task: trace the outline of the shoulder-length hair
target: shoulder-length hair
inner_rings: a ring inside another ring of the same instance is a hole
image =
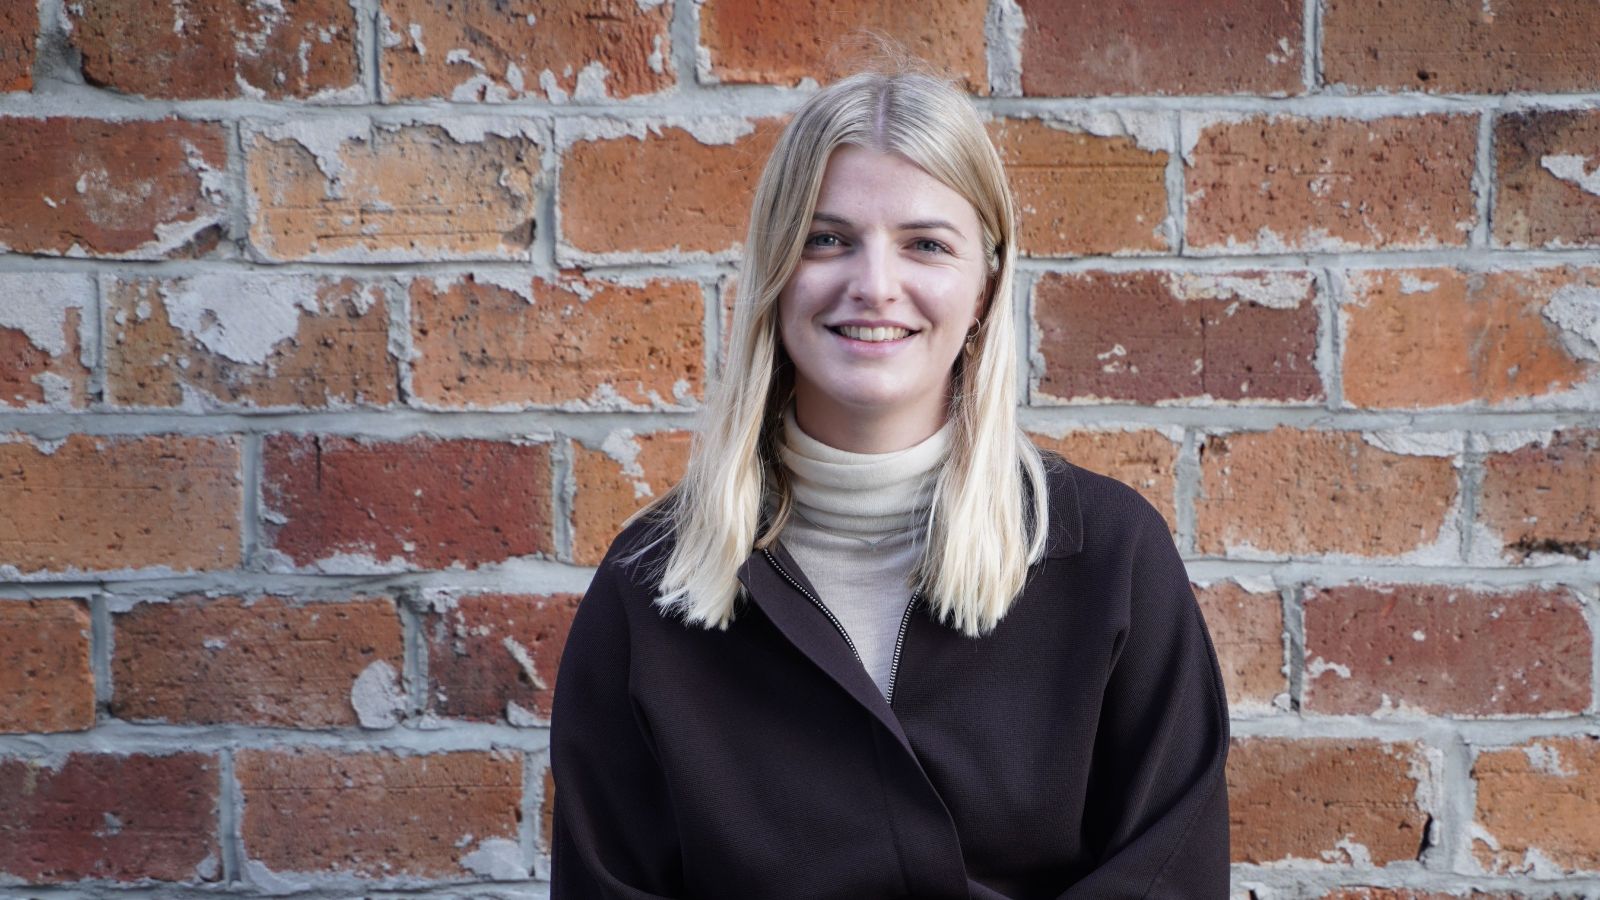
[[[785,128],[764,169],[755,194],[724,367],[707,395],[684,479],[642,514],[664,517],[674,545],[662,570],[657,606],[703,627],[727,628],[741,590],[735,573],[751,552],[774,544],[790,516],[792,497],[778,450],[784,408],[793,397],[794,371],[778,338],[777,298],[797,265],[813,215],[825,167],[834,149],[847,144],[902,155],[963,196],[978,213],[989,271],[977,334],[956,361],[949,412],[955,423],[948,463],[940,468],[924,528],[922,555],[912,575],[938,619],[974,637],[994,628],[1024,585],[1028,567],[1043,554],[1047,506],[1042,457],[1016,423],[1018,353],[1013,303],[1013,277],[1016,265],[1016,211],[1001,162],[970,99],[944,80],[916,72],[866,73],[844,78],[809,98]],[[771,516],[762,516],[767,495],[775,499]]]

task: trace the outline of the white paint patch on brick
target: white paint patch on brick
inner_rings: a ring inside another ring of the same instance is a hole
[[[526,728],[531,727],[542,727],[548,724],[534,713],[522,707],[514,701],[508,699],[505,711],[507,723],[514,727]]]
[[[264,864],[254,859],[246,859],[243,864],[243,877],[245,882],[259,891],[274,896],[293,894],[310,890],[312,886],[311,882],[274,872]]]
[[[608,97],[606,81],[610,73],[600,61],[591,61],[582,67],[578,73],[572,97],[576,102],[596,102],[604,100]]]
[[[1600,164],[1592,171],[1586,171],[1587,157],[1573,154],[1544,155],[1540,161],[1541,167],[1562,180],[1575,185],[1581,190],[1593,194],[1600,195]]]
[[[1321,851],[1320,856],[1324,862],[1335,863],[1348,863],[1356,867],[1370,868],[1374,865],[1369,849],[1364,845],[1353,840],[1347,836],[1337,841],[1333,850]]]
[[[1233,581],[1237,586],[1249,593],[1260,594],[1275,593],[1278,589],[1271,576],[1257,576],[1235,575],[1228,580]]]
[[[1547,430],[1521,430],[1485,433],[1478,435],[1479,447],[1486,452],[1500,453],[1511,452],[1531,444],[1536,444],[1541,447],[1547,447],[1556,434],[1554,429]]]
[[[524,861],[521,849],[516,841],[503,838],[487,838],[479,843],[476,849],[459,860],[462,866],[480,876],[493,880],[509,881],[527,878],[530,869]]]
[[[1277,309],[1297,309],[1310,294],[1314,279],[1310,273],[1298,272],[1266,272],[1249,276],[1183,272],[1168,273],[1169,288],[1180,301],[1201,300],[1243,300],[1259,306]]]
[[[274,142],[294,141],[312,155],[318,168],[330,180],[329,197],[342,197],[342,180],[347,171],[342,155],[343,145],[348,142],[368,140],[370,125],[366,120],[338,118],[330,119],[298,119],[274,124],[252,131],[250,135]]]
[[[1090,134],[1101,137],[1125,137],[1130,139],[1141,149],[1152,152],[1171,152],[1171,131],[1169,114],[1156,112],[1109,110],[1080,112],[1066,111],[1051,112],[1041,119],[1045,124],[1059,130]]]
[[[1322,657],[1318,656],[1307,662],[1306,667],[1307,675],[1314,680],[1329,672],[1333,673],[1344,680],[1352,677],[1351,671],[1348,666],[1339,663],[1325,661]]]
[[[600,450],[618,464],[622,473],[631,479],[635,493],[635,499],[647,499],[655,495],[638,460],[642,449],[632,431],[625,429],[611,432],[602,443]]]
[[[350,700],[362,728],[372,729],[390,728],[396,726],[405,708],[405,697],[400,688],[398,673],[391,664],[383,660],[377,660],[368,665],[353,683],[350,694]]]
[[[628,119],[577,117],[558,121],[556,149],[562,152],[578,142],[618,139],[624,137],[632,137],[642,141],[648,136],[660,136],[665,128],[676,128],[686,131],[700,143],[708,145],[728,145],[755,131],[755,125],[746,118],[675,116],[640,119]]]
[[[1560,329],[1562,342],[1565,348],[1576,357],[1591,361],[1600,361],[1600,287],[1571,284],[1559,289],[1543,307],[1541,314]]]
[[[1427,281],[1407,271],[1400,273],[1401,294],[1406,295],[1435,291],[1439,286],[1438,282]]]
[[[242,278],[226,274],[200,274],[161,289],[170,322],[216,354],[238,362],[262,365],[278,344],[296,336],[301,310],[317,313],[316,280],[307,277],[264,275]]]
[[[519,642],[509,636],[503,636],[501,644],[517,663],[523,674],[534,688],[541,690],[547,690],[548,686],[539,675],[535,668],[531,653]]]
[[[1194,151],[1204,131],[1214,126],[1239,123],[1258,117],[1252,114],[1236,112],[1204,112],[1182,111],[1179,119],[1180,151],[1186,164],[1194,164]]]
[[[82,310],[77,343],[85,354],[93,344],[89,330],[93,316],[89,311],[93,307],[94,285],[91,276],[63,273],[0,273],[0,326],[21,331],[31,344],[58,359],[67,352],[66,319],[69,308]]]
[[[442,129],[456,144],[481,143],[491,136],[538,141],[538,125],[530,120],[503,116],[453,116],[436,120],[419,120],[414,124],[433,125]],[[385,123],[382,127],[398,132],[404,125]]]
[[[1465,444],[1462,433],[1456,432],[1366,431],[1361,434],[1365,443],[1390,453],[1413,456],[1454,458],[1463,452]]]
[[[1566,778],[1574,777],[1578,773],[1565,766],[1557,749],[1542,743],[1533,743],[1523,747],[1522,749],[1531,767],[1537,771],[1546,774]]]

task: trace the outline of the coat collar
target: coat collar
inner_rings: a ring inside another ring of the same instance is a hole
[[[1083,530],[1076,476],[1077,468],[1056,454],[1046,452],[1044,459],[1046,474],[1046,487],[1050,494],[1049,513],[1045,553],[1046,558],[1060,558],[1074,555],[1083,549]]]

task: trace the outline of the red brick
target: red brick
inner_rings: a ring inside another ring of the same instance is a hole
[[[429,682],[429,708],[443,717],[496,721],[504,719],[518,725],[548,723],[561,653],[580,595],[479,594],[459,597],[427,616],[423,626],[427,643]]]
[[[1515,747],[1479,751],[1471,772],[1477,787],[1472,851],[1480,865],[1492,873],[1537,873],[1541,878],[1560,873],[1600,873],[1600,740],[1591,735],[1537,739]]]
[[[1199,398],[1233,401],[1307,402],[1321,399],[1323,391],[1316,365],[1318,318],[1315,281],[1309,273],[1249,271],[1225,274],[1144,271],[1124,272],[1043,273],[1034,289],[1034,314],[1038,343],[1035,351],[1044,362],[1034,392],[1035,402],[1045,399],[1069,402],[1120,401],[1140,403]]]
[[[1280,426],[1272,431],[1208,436],[1200,447],[1200,490],[1195,502],[1197,547],[1203,554],[1270,557],[1334,554],[1361,556],[1396,556],[1425,548],[1439,540],[1447,516],[1457,503],[1457,478],[1452,459],[1392,452],[1366,442],[1361,434],[1333,431],[1305,431]]]
[[[0,408],[83,409],[88,403],[90,368],[98,341],[95,329],[96,286],[91,277],[74,274],[29,272],[0,274]]]
[[[1052,256],[1158,252],[1172,249],[1167,227],[1166,151],[1142,148],[1131,136],[1101,137],[1030,119],[1004,119],[990,124],[989,134],[1001,156],[1020,211],[1019,251],[1028,256]]]
[[[1556,554],[1588,560],[1600,555],[1600,431],[1574,429],[1555,432],[1545,439],[1509,451],[1489,454],[1484,461],[1478,508],[1480,521],[1492,531],[1487,537],[1497,538],[1508,558],[1522,564],[1535,555]]]
[[[1251,591],[1232,581],[1221,581],[1195,591],[1218,657],[1230,707],[1237,709],[1270,709],[1278,696],[1287,694],[1288,684],[1284,659],[1284,623],[1281,599],[1275,591]]]
[[[411,283],[412,335],[417,357],[412,360],[412,395],[420,405],[448,408],[520,408],[566,404],[588,408],[667,407],[693,405],[701,396],[704,381],[703,296],[698,282],[654,278],[634,286],[575,277],[552,281],[523,275],[507,278],[416,278]]]
[[[857,70],[874,53],[871,42],[862,38],[863,30],[885,35],[924,61],[961,82],[969,92],[986,93],[988,85],[984,33],[987,4],[984,0],[929,0],[912,11],[889,0],[861,0],[821,4],[752,3],[741,0],[704,0],[699,6],[702,45],[708,53],[711,76],[720,82],[795,85],[806,77],[824,83]]]
[[[1417,744],[1354,739],[1254,739],[1235,740],[1227,763],[1233,862],[1261,864],[1296,859],[1334,863],[1379,865],[1416,860],[1425,841],[1430,812],[1419,799],[1430,791],[1432,777],[1424,750]]]
[[[1470,116],[1423,115],[1369,120],[1263,116],[1186,127],[1186,142],[1193,140],[1193,150],[1186,153],[1186,238],[1190,248],[1231,253],[1325,251],[1365,249],[1420,249],[1465,246],[1476,220],[1472,183],[1476,150],[1476,120]]]
[[[1502,246],[1563,248],[1600,246],[1600,110],[1578,111],[1534,111],[1508,114],[1495,121],[1496,187],[1491,220],[1495,242]],[[1591,34],[1585,42],[1592,53],[1600,45]]]
[[[391,405],[397,398],[398,364],[389,351],[389,312],[384,288],[352,279],[300,275],[214,274],[171,279],[147,278],[111,281],[105,289],[106,400],[117,406],[172,407],[189,405],[192,395],[221,406],[251,408],[329,408]]]
[[[674,431],[637,435],[625,430],[611,433],[597,450],[578,443],[574,445],[573,470],[577,488],[573,503],[573,527],[574,561],[585,566],[598,564],[627,517],[663,493],[682,478],[688,462],[691,438],[688,432]]]
[[[134,569],[144,567],[166,567],[177,571],[228,569],[240,562],[239,530],[241,509],[240,448],[236,438],[167,435],[115,437],[72,434],[51,448],[26,438],[0,439],[0,510],[0,569],[10,566],[23,573]]]
[[[457,101],[499,101],[530,98],[561,102],[569,98],[582,102],[659,92],[675,84],[669,29],[674,3],[637,4],[631,0],[595,0],[556,2],[540,0],[442,5],[430,0],[387,0],[378,16],[383,45],[382,64],[383,92],[385,99],[449,99]]]
[[[321,435],[276,434],[263,439],[264,542],[296,567],[314,566],[331,572],[349,567],[442,568],[460,564],[472,568],[521,556],[552,553],[550,455],[545,445],[468,439],[446,440],[422,437],[385,441]]]
[[[1153,429],[1118,431],[1074,430],[1056,437],[1035,433],[1028,435],[1038,447],[1061,454],[1068,461],[1088,470],[1114,478],[1134,488],[1163,514],[1171,531],[1178,530],[1175,509],[1176,471],[1179,444],[1166,434]]]
[[[1600,9],[1589,3],[1551,3],[1540,0],[1494,0],[1490,3],[1426,0],[1327,0],[1322,17],[1324,80],[1360,89],[1488,94],[1593,90],[1600,85]]]
[[[1091,96],[1107,94],[1296,94],[1303,91],[1303,6],[1295,0],[1214,0],[1202,3],[1174,0],[1134,3],[1107,3],[1090,0],[1019,0],[1027,25],[1022,34],[1022,89],[1027,96]]]
[[[1496,404],[1556,394],[1579,385],[1600,370],[1600,365],[1574,355],[1554,319],[1565,317],[1576,326],[1587,302],[1600,302],[1600,269],[1567,268],[1474,272],[1443,268],[1367,271],[1348,274],[1349,299],[1340,310],[1344,349],[1343,386],[1346,404],[1375,408],[1415,408],[1469,404]]]
[[[1479,591],[1444,585],[1349,586],[1317,589],[1304,602],[1306,672],[1304,709],[1318,713],[1363,715],[1392,711],[1415,715],[1510,716],[1578,714],[1590,704],[1591,639],[1579,599],[1564,590]]]
[[[670,254],[680,252],[723,253],[740,247],[745,236],[751,199],[762,169],[784,123],[769,118],[753,123],[752,131],[727,143],[703,143],[688,131],[674,126],[651,127],[640,137],[627,136],[579,140],[566,150],[561,168],[559,195],[560,253],[575,252],[603,257],[607,254]]]
[[[296,604],[286,598],[269,596],[248,603],[236,597],[185,596],[166,602],[142,603],[114,617],[114,653],[111,664],[112,714],[123,719],[192,724],[229,723],[316,728],[358,724],[350,695],[357,678],[372,665],[385,662],[396,674],[403,669],[401,626],[392,601],[387,598]]]
[[[53,883],[90,879],[128,882],[149,879],[166,882],[219,881],[221,853],[218,840],[219,767],[213,757],[197,753],[178,753],[167,756],[72,754],[57,764],[19,759],[0,760],[0,878],[15,878],[27,883]]]
[[[32,71],[36,49],[39,15],[36,3],[28,2],[9,2],[0,7],[0,92],[27,91],[33,88]]]
[[[0,706],[0,733],[77,731],[91,728],[95,723],[94,681],[90,665],[90,617],[84,602],[68,599],[41,599],[37,600],[0,600],[0,695],[7,699]]]
[[[221,187],[227,155],[225,132],[216,124],[173,120],[114,122],[73,118],[0,118],[0,250],[47,255],[108,256],[145,259],[203,254],[217,244],[225,214]]]
[[[532,126],[508,125],[501,134],[456,129],[459,140],[439,125],[371,126],[363,120],[319,121],[271,126],[245,134],[251,243],[262,256],[275,260],[407,261],[445,259],[527,259],[534,229],[540,150],[521,130]]]
[[[385,752],[345,753],[316,749],[284,750],[244,750],[237,754],[236,770],[243,796],[241,835],[248,867],[258,864],[276,872],[335,872],[367,877],[472,878],[473,855],[486,847],[515,852],[522,787],[522,759],[509,751],[469,751],[407,756]]]
[[[282,3],[190,3],[183,0],[76,0],[66,5],[71,46],[82,55],[82,72],[87,83],[126,93],[173,99],[248,97],[277,99],[306,98],[354,87],[359,98],[355,10],[346,0],[300,0],[285,7]]]

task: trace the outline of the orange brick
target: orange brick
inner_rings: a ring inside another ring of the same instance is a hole
[[[1492,873],[1538,873],[1542,878],[1556,872],[1592,874],[1600,870],[1600,740],[1593,736],[1547,737],[1512,747],[1479,751],[1471,773],[1477,785],[1473,853],[1480,865]]]
[[[0,407],[27,408],[82,409],[88,402],[90,368],[98,339],[95,329],[96,286],[90,277],[73,274],[30,272],[0,274]]]
[[[598,565],[626,517],[666,491],[682,477],[688,461],[691,438],[689,432],[675,431],[636,435],[628,431],[617,431],[608,436],[598,450],[575,443],[573,468],[577,489],[573,502],[573,523],[574,561],[583,565]]]
[[[1572,111],[1535,111],[1500,116],[1495,122],[1496,184],[1492,222],[1495,242],[1502,246],[1563,248],[1600,246],[1600,121],[1600,110]],[[1592,53],[1599,44],[1591,37],[1585,41]]]
[[[1095,2],[1091,0],[1018,0],[1027,24],[1022,33],[1022,88],[1027,96],[1091,96],[1109,94],[1297,94],[1303,91],[1303,6],[1294,0],[1210,0],[1204,3],[1170,0],[1132,4]]]
[[[420,405],[445,408],[574,405],[582,407],[622,408],[694,405],[701,395],[704,381],[703,295],[697,282],[653,278],[636,286],[574,277],[553,281],[525,276],[491,279],[468,276],[460,278],[415,278],[410,285],[413,343],[418,355],[412,362],[412,394]]]
[[[326,408],[391,405],[397,397],[398,364],[388,351],[388,305],[383,287],[349,278],[334,279],[307,275],[207,274],[185,278],[113,280],[106,288],[106,400],[120,407],[183,407],[193,394],[222,406],[257,408]]]
[[[33,3],[12,2],[0,6],[0,92],[29,91],[33,88],[32,74],[39,24],[38,11]]]
[[[1589,294],[1600,300],[1600,269],[1563,268],[1537,270],[1470,272],[1445,268],[1364,271],[1346,275],[1350,298],[1340,309],[1344,351],[1344,397],[1349,405],[1378,408],[1416,408],[1478,403],[1494,404],[1560,393],[1581,383],[1600,370],[1600,363],[1577,357],[1561,337],[1559,321],[1566,321],[1580,337],[1582,309]]]
[[[105,438],[73,433],[52,448],[21,437],[0,443],[0,510],[0,570],[10,566],[21,572],[64,572],[165,567],[179,571],[227,569],[240,562],[239,531],[242,499],[239,442],[236,438],[165,435]]]
[[[561,654],[580,595],[477,594],[456,598],[427,615],[422,626],[427,644],[429,681],[429,710],[446,717],[494,721],[505,720],[517,725],[548,724]]]
[[[1034,433],[1028,436],[1042,449],[1059,453],[1070,462],[1088,470],[1111,477],[1132,487],[1161,512],[1172,532],[1178,530],[1175,510],[1176,470],[1179,445],[1166,435],[1153,429],[1120,431],[1074,430],[1057,437]]]
[[[506,134],[476,134],[458,128],[459,140],[441,126],[370,126],[361,120],[288,123],[245,133],[246,169],[251,214],[250,240],[258,252],[273,260],[340,260],[527,259],[535,224],[535,204],[540,165],[540,149],[517,126],[505,126]]]
[[[1219,661],[1230,707],[1236,710],[1271,708],[1274,700],[1289,691],[1284,659],[1284,622],[1281,600],[1277,592],[1253,592],[1232,581],[1222,581],[1196,590],[1196,596],[1208,627]]]
[[[47,255],[111,256],[142,259],[199,255],[215,246],[222,230],[225,203],[221,191],[227,154],[225,132],[217,124],[172,120],[114,122],[73,118],[0,118],[0,250]]]
[[[1332,863],[1385,865],[1419,858],[1431,812],[1418,799],[1427,793],[1432,779],[1423,749],[1418,744],[1355,739],[1297,739],[1258,738],[1235,740],[1227,763],[1233,862],[1261,864],[1298,859]]]
[[[387,99],[448,99],[458,101],[498,101],[531,98],[560,102],[570,98],[581,102],[654,93],[675,85],[669,29],[674,3],[637,4],[631,0],[523,0],[443,6],[430,0],[387,0],[379,13],[382,54],[383,95]]]
[[[1509,451],[1489,454],[1485,459],[1478,509],[1480,521],[1498,538],[1508,559],[1522,564],[1537,554],[1553,554],[1590,560],[1600,553],[1600,431],[1574,429],[1555,432],[1549,438]]]
[[[1071,131],[1038,120],[1006,119],[991,123],[988,131],[1000,154],[1020,212],[1020,252],[1032,256],[1158,252],[1172,249],[1167,227],[1166,151],[1141,148],[1132,137],[1103,137]]]
[[[1187,142],[1193,140],[1193,150],[1186,153],[1187,242],[1193,249],[1230,253],[1324,251],[1364,249],[1416,249],[1465,246],[1476,219],[1471,181],[1476,153],[1476,120],[1469,116],[1423,115],[1369,120],[1267,116],[1185,126]]]
[[[1439,540],[1448,513],[1457,504],[1457,478],[1452,459],[1392,452],[1366,442],[1359,433],[1298,430],[1282,426],[1271,431],[1209,436],[1200,447],[1201,483],[1196,503],[1197,547],[1204,554],[1271,557],[1334,554],[1362,556],[1396,556],[1427,547]]]
[[[68,599],[0,600],[0,695],[7,699],[0,706],[0,733],[77,731],[91,728],[95,723],[94,681],[90,665],[90,617],[84,602]]]

